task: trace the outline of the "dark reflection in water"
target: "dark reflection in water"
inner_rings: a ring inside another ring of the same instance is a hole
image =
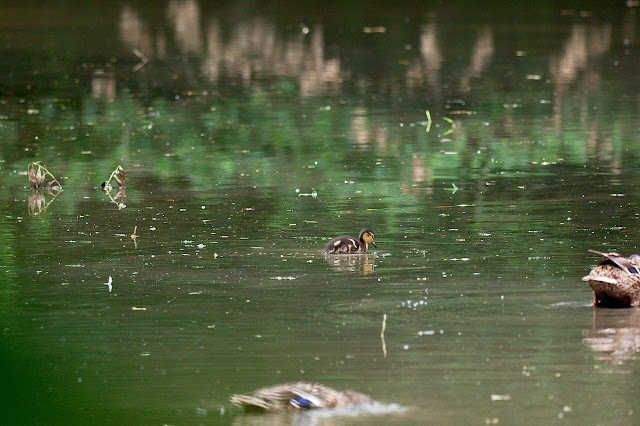
[[[158,2],[61,2],[0,6],[0,358],[8,376],[0,403],[8,423],[203,423],[284,422],[292,419],[244,417],[229,404],[229,395],[260,387],[303,380],[364,392],[383,404],[407,407],[402,413],[303,418],[303,422],[329,424],[450,423],[454,424],[549,423],[562,419],[575,423],[640,423],[635,311],[593,311],[591,290],[579,279],[594,265],[586,250],[637,252],[640,158],[637,5],[630,1],[568,10],[552,4],[443,2],[304,4],[170,0]],[[365,256],[325,257],[320,253],[332,235],[370,225],[385,243]],[[29,192],[23,170],[35,160],[48,164],[65,189],[59,193]],[[127,171],[127,190],[104,193],[97,189],[118,163]]]

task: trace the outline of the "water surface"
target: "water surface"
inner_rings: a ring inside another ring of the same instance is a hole
[[[485,10],[457,2],[389,6],[376,3],[341,6],[223,3],[171,0],[149,7],[136,2],[62,2],[45,5],[11,2],[0,6],[0,207],[0,357],[5,375],[2,402],[6,420],[24,423],[161,423],[165,424],[276,422],[339,424],[448,424],[543,423],[635,424],[640,422],[637,355],[640,324],[636,310],[593,310],[591,290],[580,279],[598,261],[586,249],[637,252],[639,154],[637,5],[605,4],[588,9],[516,6],[498,1]],[[246,416],[229,403],[229,396],[267,385],[312,380],[340,389],[353,389],[405,410],[380,415],[286,418]],[[379,246],[367,255],[328,259],[320,253],[329,238],[371,227]],[[31,161],[42,161],[63,185],[61,193],[31,193],[24,171]],[[126,170],[126,193],[105,193],[98,188],[119,164]],[[384,314],[388,316],[383,340],[380,333]]]

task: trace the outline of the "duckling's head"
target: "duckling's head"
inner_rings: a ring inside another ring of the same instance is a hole
[[[378,247],[377,246],[374,240],[374,234],[371,230],[367,229],[365,229],[360,232],[359,237],[360,240],[363,241],[368,244],[372,244],[374,247]]]

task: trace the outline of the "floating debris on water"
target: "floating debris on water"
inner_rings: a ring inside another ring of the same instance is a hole
[[[108,286],[108,291],[111,292],[112,292],[112,276],[109,276],[108,281],[109,282],[105,283],[103,284]]]
[[[387,352],[385,339],[384,335],[386,328],[386,326],[387,314],[383,314],[383,319],[382,323],[381,334],[380,333],[382,348],[383,354],[386,359],[387,356]]]
[[[445,189],[445,190],[450,191],[452,191],[452,195],[456,193],[456,192],[461,189],[454,183],[452,183],[452,187],[450,188]],[[443,154],[447,154],[446,152]]]
[[[386,28],[383,26],[377,26],[375,27],[364,27],[363,30],[364,33],[369,33],[367,34],[376,33],[384,33],[386,32]]]
[[[491,401],[507,401],[511,400],[511,395],[506,395],[492,394],[491,397]]]

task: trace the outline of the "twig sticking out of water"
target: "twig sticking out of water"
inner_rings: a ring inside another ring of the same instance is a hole
[[[448,130],[445,132],[444,132],[442,136],[445,136],[453,132],[456,128],[455,122],[450,118],[446,117],[443,117],[444,120],[450,123],[452,127]]]
[[[136,249],[137,247],[137,226],[138,225],[134,226],[134,231],[131,235],[131,239],[134,241],[134,245]]]
[[[431,117],[430,112],[429,110],[426,110],[427,122],[426,133],[430,132],[430,128],[431,128],[432,121]]]
[[[111,180],[115,180],[119,187],[122,188],[126,187],[125,173],[123,168],[119,165],[111,174],[108,180],[102,183],[101,187],[104,191],[108,192],[113,188],[110,184]]]
[[[137,49],[133,48],[132,52],[142,61],[136,65],[132,70],[133,72],[137,72],[138,71],[149,62],[149,59],[141,52]]]
[[[34,190],[43,188],[50,189],[61,189],[62,187],[59,181],[48,170],[45,165],[40,161],[32,162],[28,165],[27,170],[27,175],[30,183],[31,189],[35,189]],[[52,179],[45,183],[48,175]]]
[[[385,358],[387,357],[387,353],[385,339],[384,335],[386,327],[387,313],[383,315],[382,327],[380,337],[381,337],[382,347],[383,353]]]

